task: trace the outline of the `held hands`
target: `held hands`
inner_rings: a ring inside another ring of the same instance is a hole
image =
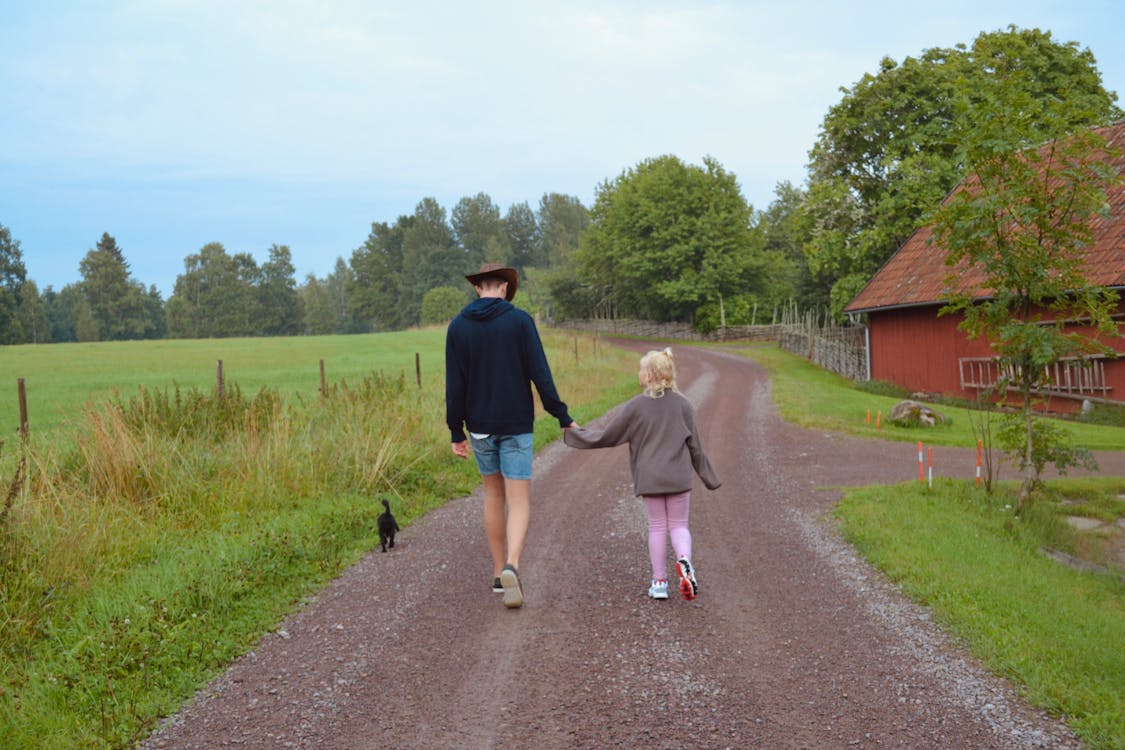
[[[461,458],[466,459],[468,458],[470,451],[468,441],[464,439],[464,441],[450,443],[453,454]]]

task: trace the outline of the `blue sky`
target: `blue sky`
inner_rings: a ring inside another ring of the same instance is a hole
[[[175,0],[6,2],[0,27],[0,222],[19,240],[30,279],[57,289],[80,279],[78,264],[105,231],[116,237],[136,279],[169,295],[185,258],[213,240],[264,262],[273,243],[291,246],[298,282],[311,272],[322,277],[365,241],[372,223],[411,213],[423,197],[434,197],[449,211],[460,198],[486,192],[502,210],[526,200],[534,210],[545,192],[571,193],[590,206],[597,186],[644,159],[669,153],[696,165],[708,154],[736,175],[749,202],[764,210],[778,181],[803,182],[807,157],[828,107],[886,55],[898,60],[926,49],[971,42],[979,33],[1008,27],[1039,28],[1094,52],[1105,86],[1125,98],[1125,6],[1116,0],[992,2],[712,2],[614,1],[385,2],[381,0],[250,1]]]

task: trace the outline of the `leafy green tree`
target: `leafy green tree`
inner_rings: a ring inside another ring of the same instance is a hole
[[[1059,43],[1047,32],[1010,27],[1006,30],[980,34],[970,47],[934,48],[899,63],[884,57],[877,73],[864,75],[827,114],[810,155],[808,196],[805,207],[811,234],[805,248],[812,277],[830,294],[833,310],[838,312],[919,225],[924,214],[939,204],[965,172],[953,134],[966,112],[954,103],[968,101],[974,109],[996,106],[980,93],[997,83],[1019,88],[1030,101],[1044,102],[1059,99],[1074,102],[1072,127],[1104,122],[1122,115],[1114,103],[1116,96],[1103,88],[1093,55],[1075,43]],[[1017,113],[991,110],[1001,123]]]
[[[971,338],[987,337],[999,360],[1001,370],[1013,373],[1001,386],[1012,386],[1020,399],[1024,440],[1018,448],[1018,462],[1025,472],[1017,512],[1039,481],[1039,472],[1048,456],[1067,462],[1074,455],[1033,417],[1036,394],[1048,381],[1048,368],[1065,357],[1108,351],[1096,338],[1118,334],[1111,313],[1117,302],[1116,292],[1092,285],[1087,279],[1086,250],[1092,239],[1092,220],[1108,213],[1107,189],[1121,180],[1104,155],[1117,156],[1096,129],[1084,128],[1070,134],[1071,124],[1082,116],[1083,101],[1061,99],[1039,101],[1020,83],[1022,77],[1039,73],[1028,69],[974,92],[974,97],[989,96],[996,104],[994,111],[1010,113],[1005,119],[983,115],[968,100],[961,103],[971,113],[957,133],[962,160],[971,167],[971,177],[934,213],[935,241],[947,251],[951,288],[958,289],[941,312],[962,314],[960,326]],[[982,275],[975,291],[954,282],[972,268]],[[1087,320],[1089,333],[1065,322]],[[1055,136],[1044,145],[1036,147],[1045,133]]]
[[[144,299],[144,302],[148,317],[152,324],[147,334],[147,338],[156,339],[162,339],[167,336],[168,330],[164,301],[160,292],[155,285],[151,285]]]
[[[403,248],[407,232],[414,226],[414,216],[399,216],[393,226],[382,222],[372,224],[371,231],[363,246],[353,252],[345,279],[349,315],[358,321],[363,321],[367,330],[398,330],[410,324],[409,312],[404,309],[404,285],[405,281]]]
[[[438,286],[454,286],[464,282],[464,276],[469,269],[476,270],[468,261],[465,252],[458,246],[446,217],[445,209],[433,198],[424,198],[416,207],[410,227],[404,232],[402,248],[403,258],[402,270],[403,278],[400,306],[406,325],[416,325],[420,322],[421,302],[426,292]]]
[[[421,313],[421,325],[445,324],[452,320],[464,307],[470,301],[465,287],[437,287],[428,291],[423,298]]]
[[[100,341],[100,328],[88,299],[83,293],[78,301],[77,314],[75,325],[76,340],[83,343]]]
[[[36,283],[29,278],[24,284],[20,308],[18,312],[25,343],[47,343],[51,341],[51,326],[40,294]]]
[[[80,307],[84,301],[84,297],[77,284],[69,284],[57,293],[50,285],[46,288],[41,296],[45,313],[50,325],[50,342],[77,342],[77,321]]]
[[[619,314],[661,321],[694,319],[698,308],[757,290],[765,290],[770,280],[764,277],[761,244],[750,226],[751,209],[740,192],[736,179],[715,160],[706,157],[703,167],[690,166],[671,155],[647,160],[598,188],[591,225],[582,236],[577,258],[580,276],[603,288],[607,298]]]
[[[787,301],[785,297],[790,296],[800,309],[821,309],[827,306],[828,300],[813,280],[804,251],[811,233],[806,220],[807,214],[802,210],[807,197],[807,192],[786,180],[775,185],[774,198],[765,211],[756,214],[754,222],[763,235],[763,249],[766,255],[774,257],[779,269],[777,283],[772,291],[775,303],[779,304]],[[759,323],[766,321],[761,315],[753,314],[753,322]]]
[[[301,334],[306,335],[323,335],[337,333],[336,326],[336,318],[327,284],[318,279],[315,275],[310,273],[306,277],[305,282],[297,288],[303,312]]]
[[[579,248],[581,235],[591,223],[590,213],[577,197],[556,193],[547,193],[541,197],[537,214],[538,219],[540,248],[536,254],[536,262],[530,265],[546,265],[553,268],[560,268],[569,263]]]
[[[269,336],[285,336],[298,334],[301,316],[300,299],[296,288],[295,269],[292,263],[290,248],[286,245],[273,244],[269,251],[269,260],[261,266],[261,282],[258,287],[258,301],[259,317],[257,323],[257,333]]]
[[[185,257],[185,271],[177,277],[172,295],[167,304],[169,334],[174,337],[187,338],[214,338],[252,335],[256,332],[257,306],[256,286],[260,279],[260,270],[251,255],[244,253],[229,255],[220,243],[208,243],[197,253]]]
[[[476,196],[462,198],[451,211],[451,222],[455,241],[461,246],[466,260],[465,269],[476,269],[484,262],[494,262],[509,265],[511,250],[505,225],[501,218],[500,211],[487,194],[480,192]]]
[[[132,278],[127,261],[112,235],[104,232],[95,249],[90,249],[79,265],[82,278],[80,288],[87,300],[94,323],[98,331],[97,340],[128,340],[145,338],[155,327],[145,301],[145,291],[143,285]]]
[[[527,267],[538,266],[546,266],[546,257],[540,253],[539,227],[534,213],[526,201],[511,205],[504,218],[503,223],[507,237],[507,244],[511,251],[509,263],[522,274]]]
[[[22,303],[23,289],[26,282],[26,269],[23,262],[19,241],[12,238],[10,231],[6,226],[0,224],[0,344],[8,344],[21,343],[26,340],[20,319],[19,311]]]

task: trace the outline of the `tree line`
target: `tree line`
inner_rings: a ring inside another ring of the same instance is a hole
[[[523,278],[517,303],[555,319],[613,316],[689,322],[701,329],[762,321],[781,302],[838,313],[918,226],[932,219],[946,194],[975,166],[966,160],[965,138],[988,131],[987,148],[1010,151],[1035,146],[1058,135],[1123,118],[1115,93],[1105,90],[1093,54],[1074,42],[1057,42],[1049,31],[1008,27],[951,48],[933,48],[899,62],[887,58],[842,94],[826,115],[810,151],[805,184],[777,183],[770,206],[758,211],[743,198],[736,177],[711,156],[694,166],[668,154],[646,159],[599,185],[589,208],[572,196],[545,192],[535,210],[525,201],[502,211],[485,192],[461,199],[449,212],[433,198],[422,198],[412,214],[373,224],[366,240],[322,279],[311,274],[298,284],[287,245],[274,245],[260,266],[249,253],[231,253],[215,242],[188,256],[169,299],[133,279],[123,252],[107,232],[80,263],[81,280],[58,290],[39,290],[24,269],[19,241],[0,223],[0,343],[368,332],[446,321],[471,298],[463,276],[488,260],[514,266]]]

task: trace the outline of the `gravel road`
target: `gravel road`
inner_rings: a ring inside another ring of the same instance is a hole
[[[841,541],[824,516],[844,486],[916,479],[918,449],[910,444],[860,440],[791,427],[777,419],[764,369],[747,359],[714,349],[681,347],[677,353],[681,388],[697,407],[704,443],[725,484],[715,493],[696,485],[691,520],[701,595],[694,601],[652,601],[645,596],[649,577],[643,506],[631,493],[626,448],[579,452],[556,442],[536,457],[531,530],[521,572],[527,603],[509,611],[490,590],[491,566],[482,529],[479,492],[453,501],[403,531],[394,551],[367,555],[256,646],[143,744],[145,750],[233,748],[351,750],[394,748],[644,748],[1079,748],[1066,726],[1025,705],[1007,683],[986,673],[932,623],[928,612],[910,603]],[[937,448],[936,474],[972,477],[976,451]],[[1125,474],[1117,453],[1102,470]]]

